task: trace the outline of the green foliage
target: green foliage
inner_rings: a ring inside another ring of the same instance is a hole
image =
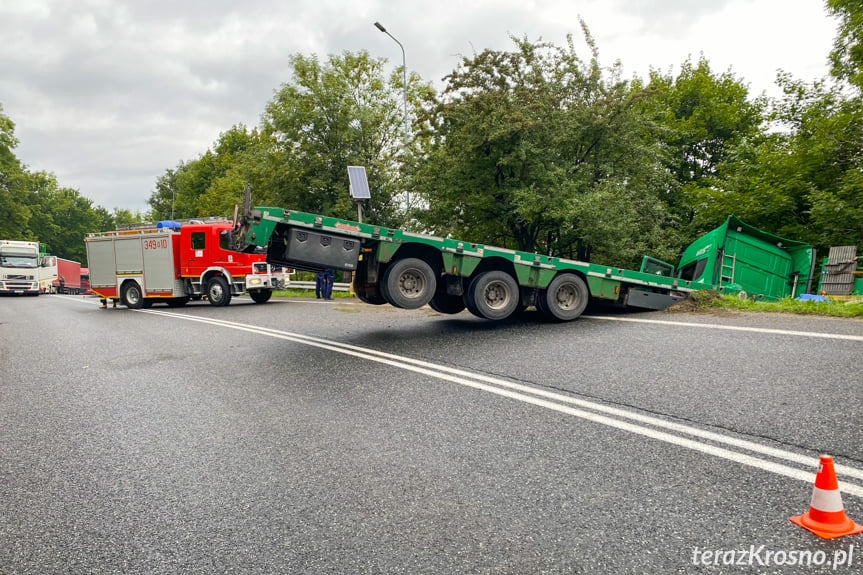
[[[656,96],[646,100],[642,110],[662,128],[656,132],[668,150],[667,167],[678,183],[670,192],[669,200],[678,215],[687,223],[695,216],[688,193],[711,184],[720,167],[728,158],[735,145],[746,139],[760,135],[765,121],[764,112],[767,103],[764,98],[749,99],[748,89],[741,79],[736,78],[730,71],[720,74],[713,73],[707,60],[702,56],[696,67],[688,60],[682,65],[680,73],[674,79],[670,74],[664,75],[655,70],[651,72],[648,90],[656,91]]]
[[[784,75],[779,81],[784,90],[784,98],[773,103],[772,118],[782,130],[762,133],[737,143],[709,187],[698,189],[691,195],[699,224],[706,230],[729,213],[734,213],[746,222],[781,236],[812,243],[821,252],[831,245],[863,244],[863,176],[860,169],[863,152],[863,101],[859,95],[848,97],[836,88],[828,88],[822,81],[809,85]]]
[[[366,166],[372,194],[371,200],[364,209],[367,218],[384,225],[397,226],[404,222],[395,198],[403,188],[400,167],[404,160],[401,74],[394,73],[388,80],[383,73],[383,61],[372,59],[365,51],[332,56],[323,64],[315,57],[296,55],[291,58],[292,82],[284,83],[266,107],[260,130],[237,125],[221,135],[214,147],[192,161],[182,162],[159,178],[149,200],[154,219],[193,217],[230,214],[247,183],[252,186],[254,202],[348,218],[355,218],[356,207],[349,193],[347,165]],[[413,75],[409,81],[409,98],[413,106],[428,96],[430,88]]]
[[[156,186],[148,201],[151,208],[150,216],[152,220],[173,219],[183,219],[214,216],[231,216],[234,205],[242,201],[242,191],[247,183],[256,190],[255,201],[261,204],[269,185],[266,169],[262,169],[262,159],[271,154],[272,140],[255,129],[250,130],[244,125],[236,125],[219,136],[212,150],[208,150],[195,160],[180,162],[176,168],[168,170],[157,179]]]
[[[14,122],[3,113],[2,105],[0,105],[0,239],[6,239],[27,240],[32,238],[28,225],[31,213],[27,205],[26,173],[14,153],[14,148],[19,144],[14,134]]]
[[[618,66],[606,71],[600,67],[596,47],[585,25],[584,36],[592,55],[586,62],[577,55],[571,36],[565,48],[512,37],[516,49],[510,52],[487,50],[471,59],[466,58],[449,77],[443,100],[429,113],[426,154],[415,167],[412,187],[428,202],[428,211],[420,216],[425,225],[440,234],[451,234],[482,242],[509,245],[527,251],[590,259],[636,262],[639,249],[660,249],[676,242],[663,229],[669,218],[661,196],[673,182],[664,168],[662,150],[638,104],[650,94],[621,80]]]
[[[642,252],[673,262],[681,248],[734,213],[758,228],[820,246],[863,242],[860,160],[861,102],[819,82],[809,85],[784,76],[779,81],[786,95],[778,101],[750,97],[745,83],[731,72],[713,73],[706,58],[684,62],[677,76],[653,71],[647,83],[621,80],[620,64],[603,69],[593,37],[581,22],[590,58],[581,59],[570,36],[565,47],[513,37],[512,51],[487,50],[463,61],[447,78],[441,98],[413,75],[408,87],[412,121],[410,151],[405,155],[402,138],[401,69],[384,78],[382,61],[363,53],[344,53],[321,62],[316,56],[293,55],[291,80],[280,87],[262,115],[260,130],[236,125],[195,161],[183,162],[160,177],[149,201],[154,215],[177,218],[229,214],[246,182],[255,190],[255,202],[353,219],[356,210],[348,194],[347,165],[366,165],[373,194],[365,218],[391,227],[412,226],[435,233],[537,252],[621,265],[637,265]],[[829,8],[843,20],[834,56],[842,44],[846,71],[855,60],[858,12],[851,2],[829,0]],[[407,222],[398,204],[408,188],[417,200]]]
[[[277,186],[270,189],[269,200],[301,210],[348,218],[355,217],[356,208],[349,194],[347,165],[366,166],[372,197],[365,210],[368,219],[386,225],[401,223],[395,198],[403,186],[398,165],[403,159],[402,129],[403,123],[401,74],[394,74],[387,80],[383,72],[383,60],[371,58],[366,51],[332,56],[323,64],[315,57],[296,55],[291,59],[293,81],[284,84],[267,107],[262,119],[264,133],[273,138]],[[419,79],[413,75],[410,79],[412,104],[428,87],[418,86]]]
[[[826,4],[828,12],[839,19],[839,25],[833,48],[830,54],[831,68],[831,73],[835,78],[846,81],[859,89],[863,87],[863,6],[859,0],[827,0]]]

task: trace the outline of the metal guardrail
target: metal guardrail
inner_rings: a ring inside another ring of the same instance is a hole
[[[295,281],[291,280],[288,284],[287,289],[303,289],[314,290],[316,286],[314,281]],[[339,291],[346,292],[350,291],[350,283],[343,283],[337,282],[333,284],[333,291]]]

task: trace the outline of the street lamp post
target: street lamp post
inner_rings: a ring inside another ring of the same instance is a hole
[[[407,95],[407,86],[406,63],[405,51],[401,42],[388,32],[384,26],[380,22],[375,22],[374,24],[376,28],[390,37],[398,44],[402,52],[403,60],[403,90],[404,112],[404,146],[405,160],[407,160],[408,154],[408,118]],[[408,212],[410,208],[410,194],[409,190],[406,190],[406,205]]]

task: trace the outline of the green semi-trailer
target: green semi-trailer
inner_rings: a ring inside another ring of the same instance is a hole
[[[314,271],[330,268],[353,272],[354,293],[365,303],[415,309],[426,305],[443,314],[457,313],[467,308],[474,315],[493,320],[506,319],[518,310],[532,305],[553,320],[566,321],[579,317],[591,298],[627,307],[661,310],[684,298],[688,291],[710,289],[775,300],[807,290],[811,283],[814,252],[807,244],[782,239],[747,225],[731,215],[723,225],[699,239],[686,249],[679,268],[646,256],[638,271],[501,248],[274,207],[259,207],[246,212],[234,236],[234,248],[267,247],[267,263]]]

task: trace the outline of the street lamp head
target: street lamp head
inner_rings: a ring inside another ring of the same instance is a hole
[[[386,30],[384,26],[378,22],[376,21],[373,25],[377,28],[382,32],[386,33]]]

